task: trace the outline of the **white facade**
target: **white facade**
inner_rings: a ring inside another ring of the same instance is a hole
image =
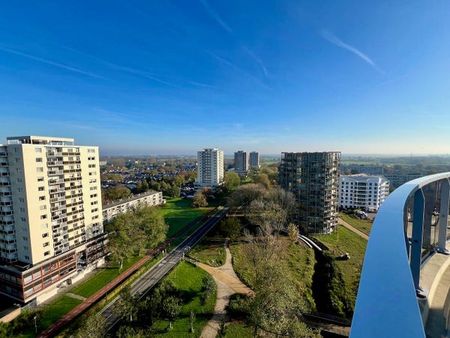
[[[151,191],[136,195],[135,195],[130,198],[114,202],[110,204],[103,207],[103,221],[108,222],[118,215],[135,209],[142,206],[155,206],[164,204],[166,202],[163,198],[162,192]]]
[[[49,287],[75,274],[104,255],[102,244],[104,240],[102,213],[98,147],[74,145],[74,139],[36,136],[7,137],[7,144],[0,146],[0,263],[0,280],[11,278],[18,283],[17,287],[8,286],[4,288],[0,287],[0,292],[12,295],[17,299],[26,300],[32,297],[37,297]],[[22,275],[22,286],[19,279],[14,279]]]
[[[205,149],[197,153],[197,159],[198,163],[196,185],[200,187],[217,187],[223,183],[224,175],[224,155],[223,151],[216,148],[205,148]]]
[[[377,211],[389,194],[389,182],[384,176],[371,176],[363,174],[359,174],[355,175],[344,175],[340,176],[340,208],[357,208],[372,212]]]

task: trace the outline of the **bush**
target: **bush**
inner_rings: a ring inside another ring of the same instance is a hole
[[[227,312],[231,317],[233,319],[239,319],[241,320],[246,318],[249,314],[249,303],[251,300],[251,298],[247,296],[239,294],[233,294],[230,298],[230,300],[229,304],[227,308]]]

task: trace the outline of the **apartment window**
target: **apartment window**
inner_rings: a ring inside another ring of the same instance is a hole
[[[44,191],[45,189],[45,187],[41,186],[43,187],[38,187],[38,191]]]
[[[39,201],[44,201],[45,200],[45,196],[40,196],[39,199]]]
[[[42,238],[45,238],[49,236],[49,234],[47,233],[43,233],[42,236]]]
[[[35,152],[38,153],[42,153],[42,148],[35,148]]]
[[[43,162],[42,158],[36,158],[36,162],[41,163],[39,162]]]
[[[43,171],[43,167],[37,167],[36,170],[37,172],[42,173]]]
[[[40,210],[46,210],[46,208],[47,210],[46,205],[41,205],[40,208]]]
[[[22,217],[21,216],[21,220],[22,222],[26,222],[26,218]]]
[[[50,251],[46,251],[45,253],[44,251],[44,256],[46,256],[50,255]]]
[[[46,219],[47,219],[47,215],[41,215],[40,218],[41,220]]]
[[[17,178],[17,182],[22,182],[22,178],[18,177],[20,178]]]
[[[37,181],[39,182],[43,182],[44,181],[44,177],[38,177]]]
[[[43,247],[45,247],[49,246],[49,242],[45,242],[44,244],[43,242]]]
[[[19,208],[20,212],[25,213],[25,208],[21,207],[20,206],[20,210]]]

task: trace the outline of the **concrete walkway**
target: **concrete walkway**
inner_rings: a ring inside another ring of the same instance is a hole
[[[230,296],[236,293],[252,295],[253,291],[240,281],[235,272],[232,265],[232,258],[231,253],[228,247],[225,247],[226,255],[226,259],[225,264],[220,267],[216,268],[203,263],[197,262],[196,265],[208,272],[214,279],[217,285],[217,298],[213,317],[208,322],[206,326],[204,327],[200,337],[203,338],[213,338],[217,336],[221,325],[225,320],[226,312],[226,308],[229,303]]]
[[[354,227],[345,221],[340,218],[338,219],[338,223],[342,225],[349,230],[355,233],[366,240],[370,239],[369,238],[368,235]]]
[[[87,298],[86,297],[80,296],[80,295],[69,292],[68,291],[65,295],[69,296],[69,297],[83,301]]]

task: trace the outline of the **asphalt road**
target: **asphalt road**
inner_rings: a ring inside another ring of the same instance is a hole
[[[132,284],[130,292],[134,296],[144,297],[146,293],[150,290],[182,260],[186,252],[188,252],[194,245],[198,243],[203,236],[208,232],[226,215],[228,208],[223,208],[210,217],[206,222],[162,259],[161,261],[140,277]],[[121,296],[116,296],[108,305],[104,307],[100,314],[104,316],[106,320],[106,326],[109,331],[120,319],[117,314],[118,302]]]

